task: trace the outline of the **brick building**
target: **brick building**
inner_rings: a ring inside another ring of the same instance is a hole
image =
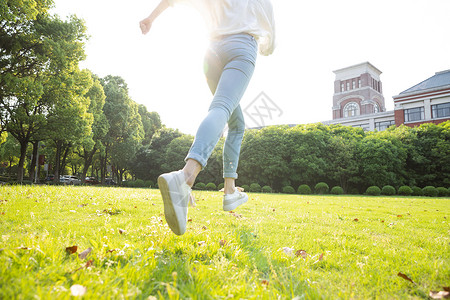
[[[438,72],[433,76],[393,97],[395,107],[395,111],[386,111],[384,98],[382,92],[382,84],[380,78],[382,72],[368,62],[333,71],[336,77],[334,84],[333,107],[333,120],[322,122],[326,124],[340,124],[355,127],[361,127],[365,130],[371,131],[376,130],[381,131],[393,125],[397,126],[404,124],[411,127],[430,122],[439,123],[450,119],[450,70]]]
[[[450,119],[450,70],[438,72],[433,76],[393,97],[395,106],[395,123],[397,126],[404,124],[411,127],[426,123],[439,123]]]

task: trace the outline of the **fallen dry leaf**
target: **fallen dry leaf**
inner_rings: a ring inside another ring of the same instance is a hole
[[[306,258],[308,255],[306,251],[304,250],[299,250],[294,254],[298,257],[300,256],[305,259],[306,259]]]
[[[73,254],[77,252],[78,247],[74,245],[75,246],[67,247],[66,246],[66,251],[69,255]]]
[[[323,259],[324,254],[322,253],[319,257],[319,261],[322,261]]]
[[[397,215],[398,218],[401,218],[403,216],[401,215]]]
[[[433,291],[430,291],[429,296],[432,299],[445,299],[450,298],[450,292],[448,291],[441,291],[437,292]]]
[[[126,232],[125,230],[119,228],[118,230],[120,234],[122,234]]]
[[[200,241],[197,243],[199,247],[200,246],[206,245],[206,242],[204,241]]]
[[[357,222],[360,220],[357,218],[356,218],[352,221]]]
[[[190,222],[193,222],[193,220],[191,218],[186,221]]]
[[[222,239],[222,240],[219,241],[220,246],[225,246],[227,243],[227,241]]]
[[[84,286],[77,284],[70,286],[71,295],[76,297],[85,295],[86,291],[88,290]]]
[[[269,281],[267,280],[263,280],[262,279],[261,284],[267,286],[269,285]]]
[[[402,278],[406,280],[411,282],[411,283],[415,284],[415,282],[410,278],[406,275],[400,272],[397,274],[397,275]]]
[[[93,248],[89,248],[79,254],[78,256],[80,259],[84,259],[91,253],[92,249]]]

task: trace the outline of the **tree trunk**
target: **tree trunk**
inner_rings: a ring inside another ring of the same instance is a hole
[[[24,165],[26,157],[26,153],[28,144],[28,140],[24,141],[20,141],[20,157],[18,167],[17,176],[17,180],[20,184],[21,183],[23,182],[24,172]]]
[[[85,181],[85,177],[86,179],[87,172],[92,163],[93,157],[95,153],[97,150],[95,145],[91,151],[87,151],[83,150],[84,152],[84,165],[83,169],[82,178],[81,179],[84,184]]]
[[[55,161],[55,166],[54,171],[55,181],[56,179],[58,183],[59,182],[60,174],[60,160],[62,144],[62,141],[55,141],[56,146]]]
[[[38,156],[38,150],[39,142],[35,141],[36,142],[32,142],[33,147],[31,164],[30,167],[30,179],[33,184],[35,180],[35,177],[36,163],[38,159],[37,154]]]

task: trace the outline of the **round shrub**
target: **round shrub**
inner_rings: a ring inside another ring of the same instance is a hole
[[[443,187],[438,187],[437,189],[438,193],[438,197],[445,197],[449,195],[448,193],[448,189]]]
[[[145,183],[145,187],[150,187],[148,188],[154,187],[154,185],[153,181],[149,180],[146,180]]]
[[[295,189],[292,187],[290,186],[286,186],[282,188],[282,192],[286,194],[293,194],[295,193]]]
[[[242,185],[242,187],[246,193],[247,192],[250,190],[250,186],[248,185]]]
[[[433,197],[437,197],[438,193],[437,189],[433,186],[427,186],[422,189],[424,196]]]
[[[423,196],[423,190],[421,188],[414,186],[412,189],[413,193],[411,194],[414,196]]]
[[[252,192],[261,192],[261,186],[257,183],[252,183],[250,186],[250,187],[249,191]]]
[[[396,190],[393,186],[389,185],[387,185],[382,188],[381,193],[384,195],[394,195],[396,194]]]
[[[262,192],[265,193],[272,193],[272,189],[271,187],[266,185],[267,186],[263,186],[262,188]]]
[[[211,182],[206,185],[206,190],[211,191],[213,191],[217,189],[217,186],[213,183]]]
[[[199,182],[197,183],[196,183],[194,187],[196,187],[194,188],[200,190],[204,190],[206,189],[206,185],[204,183],[200,182]]]
[[[344,191],[342,187],[338,186],[334,186],[331,190],[331,194],[338,195],[340,195],[344,194]]]
[[[312,193],[312,192],[311,188],[307,185],[305,184],[303,184],[299,186],[297,192],[298,194],[307,195]]]
[[[367,188],[366,193],[366,194],[374,196],[379,196],[381,193],[381,189],[377,186],[371,186]]]
[[[223,189],[224,187],[224,183],[220,183],[217,188],[219,190]]]
[[[329,189],[329,187],[326,183],[322,182],[320,182],[316,184],[314,189],[317,194],[324,194],[328,193]]]
[[[413,190],[408,186],[401,186],[398,190],[398,194],[401,195],[405,196],[409,196],[413,194]]]
[[[134,187],[145,187],[145,182],[141,179],[137,179],[134,183]]]

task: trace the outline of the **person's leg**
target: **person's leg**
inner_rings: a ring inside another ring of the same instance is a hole
[[[199,127],[193,144],[185,160],[192,159],[200,163],[202,167],[205,167],[208,159],[221,136],[225,126],[236,109],[247,87],[254,70],[257,48],[257,44],[251,36],[243,35],[229,37],[229,40],[223,42],[219,55],[222,54],[221,59],[227,61],[222,73],[211,105],[208,114]],[[239,147],[242,140],[235,140],[235,143],[229,143],[230,149],[229,153],[239,154],[239,149],[235,149],[236,144]],[[232,177],[237,177],[237,174],[232,174]],[[239,116],[242,117],[242,111]]]
[[[223,172],[224,182],[224,194],[231,194],[235,192],[235,180],[238,177],[237,170],[241,145],[245,130],[245,124],[243,114],[240,106],[238,106],[233,113],[230,118],[228,122],[228,134],[224,145],[223,152],[223,166],[224,174]]]

